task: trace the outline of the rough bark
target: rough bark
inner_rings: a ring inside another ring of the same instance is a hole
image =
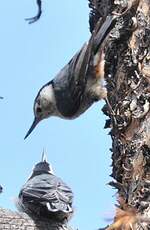
[[[114,223],[108,229],[150,229],[150,142],[150,0],[128,1],[117,1],[117,0],[110,4],[109,12],[122,12],[117,21],[116,25],[108,39],[105,45],[105,58],[106,62],[105,69],[105,78],[107,83],[108,95],[108,99],[112,108],[113,112],[112,114],[106,105],[104,106],[103,111],[109,118],[106,122],[105,127],[111,127],[110,134],[112,138],[112,177],[115,179],[109,183],[116,188],[118,192],[118,208],[116,208],[116,214],[114,219]],[[128,3],[126,10],[124,7],[124,3]],[[102,1],[99,1],[99,4],[106,4]]]
[[[4,229],[10,230],[8,229],[15,230],[54,230],[73,230],[65,224],[58,223],[58,222],[43,220],[34,219],[30,217],[26,214],[22,212],[12,212],[12,211],[0,208],[0,230],[6,230]]]

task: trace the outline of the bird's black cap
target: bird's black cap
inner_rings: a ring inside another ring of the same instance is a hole
[[[43,173],[48,173],[53,174],[53,171],[51,166],[47,161],[46,156],[44,151],[43,150],[42,157],[42,158],[40,162],[35,165],[33,170],[33,174],[40,173],[40,172]]]
[[[45,162],[40,162],[36,164],[33,170],[33,172],[41,172],[39,171],[46,172],[51,172],[51,168],[48,162],[44,161]]]

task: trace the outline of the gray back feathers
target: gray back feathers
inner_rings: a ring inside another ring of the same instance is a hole
[[[73,200],[73,194],[70,188],[58,177],[52,174],[40,171],[39,173],[37,170],[35,175],[33,170],[33,174],[29,179],[24,185],[21,190],[19,194],[19,201],[20,205],[23,210],[24,211],[30,215],[39,216],[45,218],[49,218],[56,219],[62,221],[68,220],[68,219],[73,212],[72,204]]]

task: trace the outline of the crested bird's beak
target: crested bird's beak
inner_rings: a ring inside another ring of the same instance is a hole
[[[44,148],[43,150],[41,162],[45,162],[43,161],[48,162],[47,159]]]
[[[36,127],[40,120],[35,117],[35,118],[32,124],[25,137],[23,138],[25,139],[29,136],[34,129]]]

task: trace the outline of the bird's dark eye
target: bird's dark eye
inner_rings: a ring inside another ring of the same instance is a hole
[[[37,109],[37,113],[41,113],[42,111],[42,110],[39,106]]]

